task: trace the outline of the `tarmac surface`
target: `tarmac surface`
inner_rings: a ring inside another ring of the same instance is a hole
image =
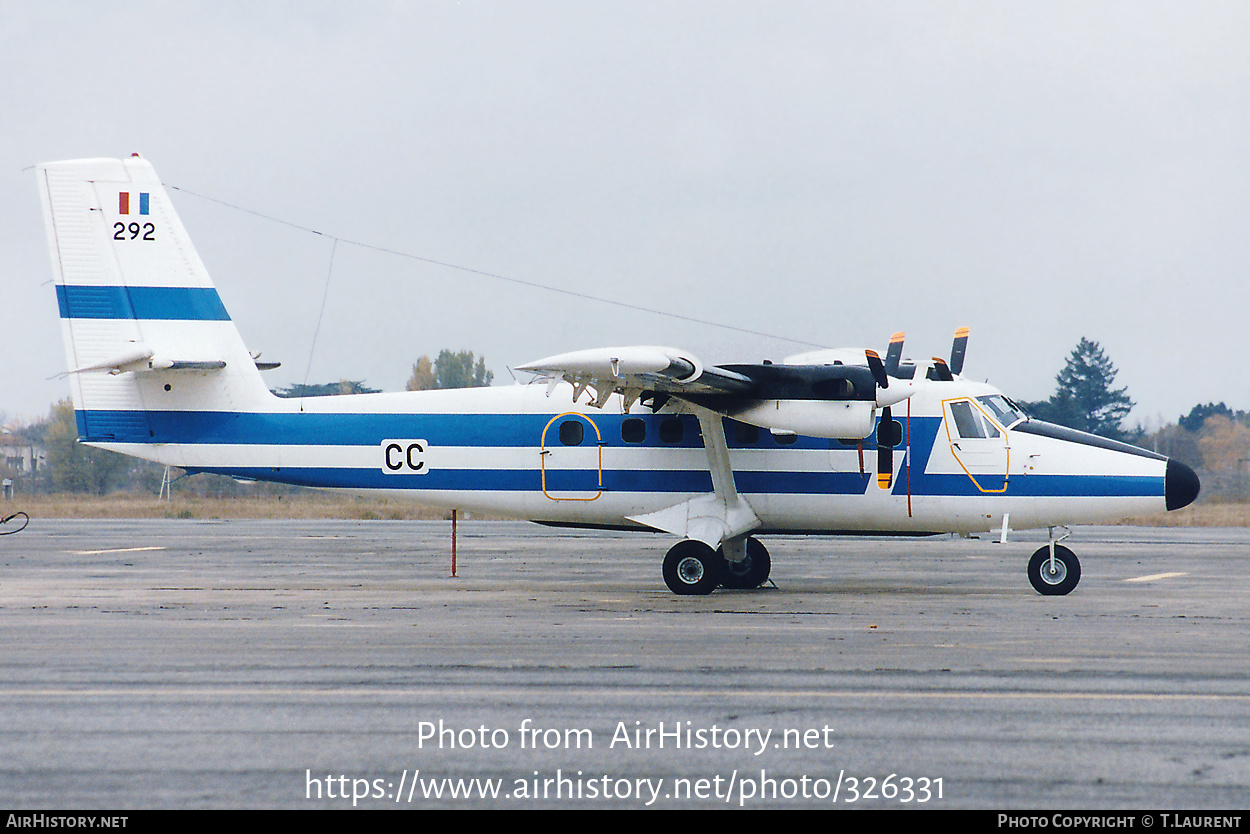
[[[457,578],[450,577],[450,523],[386,521],[37,520],[0,544],[0,807],[36,809],[455,807],[530,808],[714,808],[1244,809],[1250,805],[1250,530],[1078,527],[1067,543],[1081,558],[1084,578],[1069,597],[1041,597],[1028,585],[1024,565],[1043,536],[1016,534],[1006,546],[988,540],[767,537],[776,588],[677,598],[663,584],[659,565],[671,541],[662,535],[567,531],[511,522],[460,522]]]

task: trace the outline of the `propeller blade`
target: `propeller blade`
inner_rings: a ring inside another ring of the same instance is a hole
[[[956,330],[952,346],[950,362],[950,370],[955,375],[961,374],[964,363],[969,332],[969,328],[966,325]]]
[[[891,337],[886,358],[884,362],[885,371],[890,376],[897,376],[898,370],[902,356],[904,337],[905,333],[901,331],[894,333]]]
[[[877,386],[884,389],[889,387],[889,379],[887,375],[885,367],[879,355],[871,349],[866,349],[865,353],[869,367],[871,371]]]
[[[893,471],[893,444],[885,442],[893,438],[885,437],[892,422],[891,408],[887,406],[882,411],[877,433],[878,457],[878,470],[877,479],[878,487],[882,489],[890,489]]]
[[[946,361],[938,357],[933,357],[933,369],[936,379],[940,381],[952,381],[953,377],[951,370]]]

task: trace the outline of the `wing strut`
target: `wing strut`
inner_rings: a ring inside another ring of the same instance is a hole
[[[746,555],[746,533],[760,526],[761,522],[747,501],[739,495],[736,489],[721,415],[694,404],[686,404],[699,419],[713,485],[713,492],[695,497],[659,511],[630,517],[630,520],[676,535],[701,541],[713,548],[724,546],[726,559],[740,562]]]

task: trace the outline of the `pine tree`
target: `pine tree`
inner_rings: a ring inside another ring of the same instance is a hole
[[[1082,338],[1070,355],[1064,369],[1056,376],[1057,390],[1050,400],[1026,405],[1026,410],[1034,416],[1044,420],[1117,440],[1126,439],[1121,423],[1134,406],[1125,387],[1113,388],[1117,371],[1098,343]]]

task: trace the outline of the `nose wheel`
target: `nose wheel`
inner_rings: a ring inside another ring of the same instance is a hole
[[[1076,587],[1080,579],[1081,571],[1079,561],[1072,551],[1062,545],[1054,545],[1054,559],[1051,558],[1051,549],[1049,545],[1039,548],[1032,556],[1028,565],[1028,574],[1030,582],[1038,593],[1044,595],[1066,595]]]

